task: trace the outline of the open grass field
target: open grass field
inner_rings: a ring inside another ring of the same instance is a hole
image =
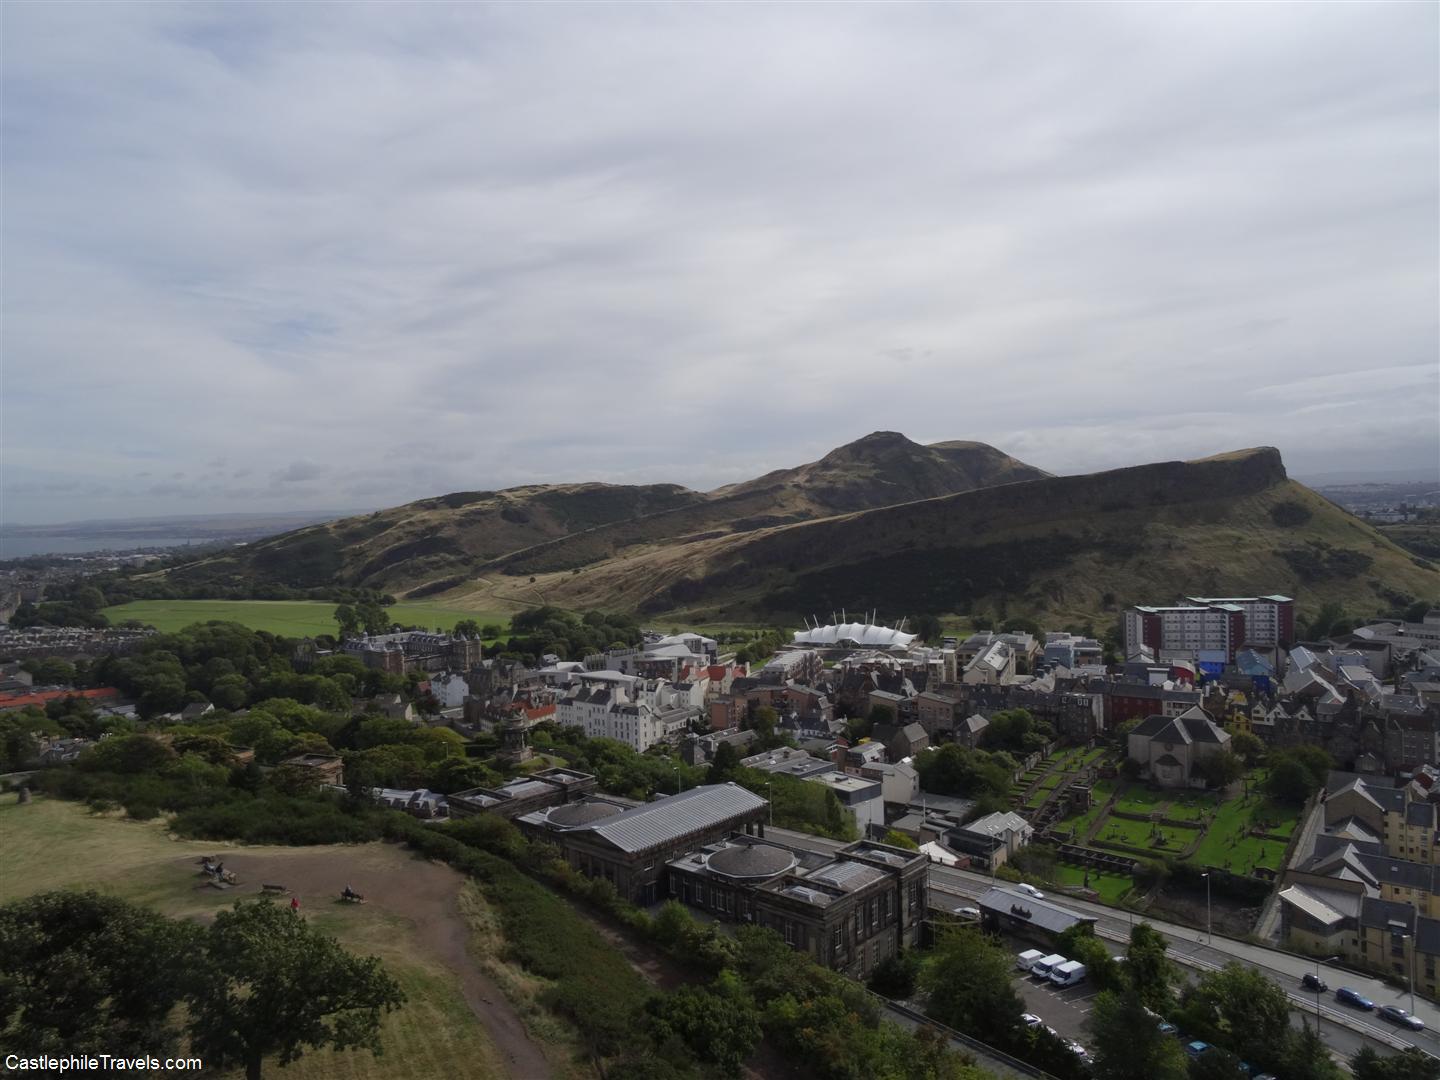
[[[143,600],[106,608],[102,611],[114,624],[129,619],[137,619],[164,632],[176,631],[192,623],[219,619],[237,622],[250,628],[295,637],[334,634],[337,629],[333,614],[337,604],[322,601]],[[509,628],[510,612],[473,610],[441,604],[400,602],[387,609],[395,622],[449,630],[461,619],[474,619],[482,624],[493,623]]]
[[[284,883],[301,899],[301,914],[357,954],[378,956],[406,991],[408,1004],[382,1022],[384,1054],[317,1052],[286,1068],[267,1061],[265,1075],[293,1080],[383,1080],[399,1076],[443,1080],[531,1075],[543,1060],[493,982],[468,957],[478,948],[463,910],[476,889],[448,868],[416,859],[397,846],[378,844],[300,848],[250,847],[172,839],[160,822],[138,823],[111,816],[91,816],[82,805],[41,798],[19,807],[13,794],[0,794],[0,903],[40,891],[64,887],[94,888],[154,907],[168,915],[203,920],[238,900],[254,898],[262,881]],[[222,892],[203,884],[195,863],[202,854],[219,855],[242,879],[239,888]],[[365,893],[369,902],[361,906],[341,906],[333,897],[347,883]],[[497,1047],[496,1031],[519,1057],[509,1057]],[[519,1068],[528,1044],[530,1069]]]

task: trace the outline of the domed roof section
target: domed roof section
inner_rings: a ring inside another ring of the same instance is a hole
[[[612,803],[597,801],[584,801],[556,807],[550,811],[547,820],[552,825],[568,828],[577,827],[595,822],[622,812],[623,808]]]
[[[784,849],[767,845],[738,845],[728,847],[710,856],[705,863],[711,872],[731,878],[769,878],[788,870],[796,864],[794,856]]]
[[[852,642],[860,647],[879,648],[908,647],[919,635],[905,633],[897,629],[869,623],[847,622],[816,627],[794,632],[793,645],[826,646]]]

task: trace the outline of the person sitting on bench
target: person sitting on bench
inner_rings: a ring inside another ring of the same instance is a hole
[[[342,893],[342,897],[347,900],[352,899],[361,899],[360,894],[356,892],[347,884]]]

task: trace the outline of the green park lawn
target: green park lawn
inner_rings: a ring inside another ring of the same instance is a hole
[[[1198,821],[1215,810],[1221,804],[1214,794],[1190,794],[1178,795],[1171,802],[1166,812],[1166,816],[1175,820]]]
[[[334,634],[337,628],[333,615],[336,603],[320,601],[145,600],[104,608],[103,613],[115,624],[128,619],[137,619],[164,632],[175,631],[193,623],[214,620],[234,621],[253,629],[294,637]],[[449,630],[461,619],[473,619],[482,624],[494,623],[508,628],[510,616],[508,612],[470,610],[441,604],[400,602],[387,609],[394,622]]]

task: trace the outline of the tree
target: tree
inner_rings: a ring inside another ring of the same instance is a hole
[[[1241,778],[1245,772],[1245,764],[1238,755],[1227,749],[1216,753],[1208,754],[1199,760],[1198,770],[1210,788],[1223,788]]]
[[[1283,1052],[1283,1062],[1279,1071],[1289,1080],[1343,1080],[1344,1074],[1331,1056],[1328,1048],[1315,1028],[1302,1018],[1301,1029],[1289,1032]]]
[[[481,627],[477,620],[471,619],[465,619],[457,622],[453,629],[453,633],[458,636],[477,637],[482,636],[482,632]]]
[[[883,842],[890,845],[914,851],[920,849],[916,841],[906,834],[890,828],[885,835]]]
[[[867,984],[870,990],[888,998],[901,1000],[910,998],[916,989],[921,963],[921,955],[913,949],[890,956],[875,967]]]
[[[1289,998],[1283,989],[1257,970],[1232,962],[1218,971],[1204,973],[1185,994],[1176,1022],[1185,1030],[1196,1036],[1229,1048],[1249,1062],[1279,1067],[1278,1054],[1291,1032]]]
[[[1355,1080],[1440,1080],[1440,1062],[1417,1048],[1411,1047],[1395,1055],[1382,1055],[1367,1045],[1350,1059],[1351,1072]]]
[[[1094,935],[1090,924],[1081,923],[1061,934],[1056,943],[1056,951],[1085,965],[1089,982],[1100,990],[1111,989],[1119,990],[1127,987],[1120,966],[1112,956],[1108,947]]]
[[[186,995],[190,1010],[192,1045],[216,1067],[243,1063],[248,1080],[260,1080],[263,1058],[274,1055],[282,1065],[297,1060],[307,1048],[365,1048],[380,1053],[379,1026],[382,1015],[400,1007],[406,999],[402,989],[374,957],[360,958],[345,951],[335,940],[316,931],[300,915],[266,901],[242,904],[217,915],[205,935],[204,969]]]
[[[663,1047],[668,1040],[678,1040],[696,1057],[717,1066],[725,1076],[739,1076],[744,1061],[761,1037],[759,1013],[740,979],[733,971],[722,971],[707,988],[687,986],[663,996],[653,997],[646,1006],[647,1025],[653,1038]]]
[[[1266,792],[1278,800],[1295,804],[1302,803],[1323,786],[1334,763],[1326,751],[1315,745],[1301,745],[1272,752],[1268,757],[1269,770],[1265,783]]]
[[[349,604],[341,604],[335,609],[334,616],[338,626],[338,635],[341,639],[358,635],[361,626],[360,618],[355,608]]]
[[[943,636],[943,629],[939,618],[932,614],[923,614],[916,617],[914,621],[914,630],[921,639],[930,644],[938,644]]]
[[[1174,967],[1166,956],[1167,944],[1163,936],[1147,923],[1141,922],[1132,928],[1125,966],[1131,989],[1138,997],[1142,1005],[1165,1016],[1173,1007],[1174,1001],[1171,987],[1175,976]]]
[[[1149,1013],[1139,996],[1133,992],[1123,993],[1104,991],[1097,998],[1087,1022],[1091,1032],[1094,1052],[1093,1070],[1096,1080],[1186,1080],[1187,1063],[1179,1042],[1159,1031],[1159,1021]]]
[[[178,1032],[169,1017],[182,995],[190,947],[199,930],[120,900],[93,892],[60,891],[39,894],[0,906],[0,1043],[33,1051],[65,1053],[102,1051],[121,1055],[151,1053],[171,1047]]]
[[[706,784],[718,784],[725,783],[733,779],[736,771],[740,766],[740,754],[730,742],[720,742],[706,777]]]
[[[1266,749],[1264,742],[1252,732],[1244,730],[1238,730],[1232,734],[1230,750],[1241,758],[1247,766],[1254,766],[1264,757]]]
[[[1021,1001],[1012,985],[1013,960],[1009,953],[969,926],[944,930],[921,971],[920,984],[929,994],[928,1015],[957,1030],[984,1036],[990,1042],[1011,1035],[1020,1027]]]

